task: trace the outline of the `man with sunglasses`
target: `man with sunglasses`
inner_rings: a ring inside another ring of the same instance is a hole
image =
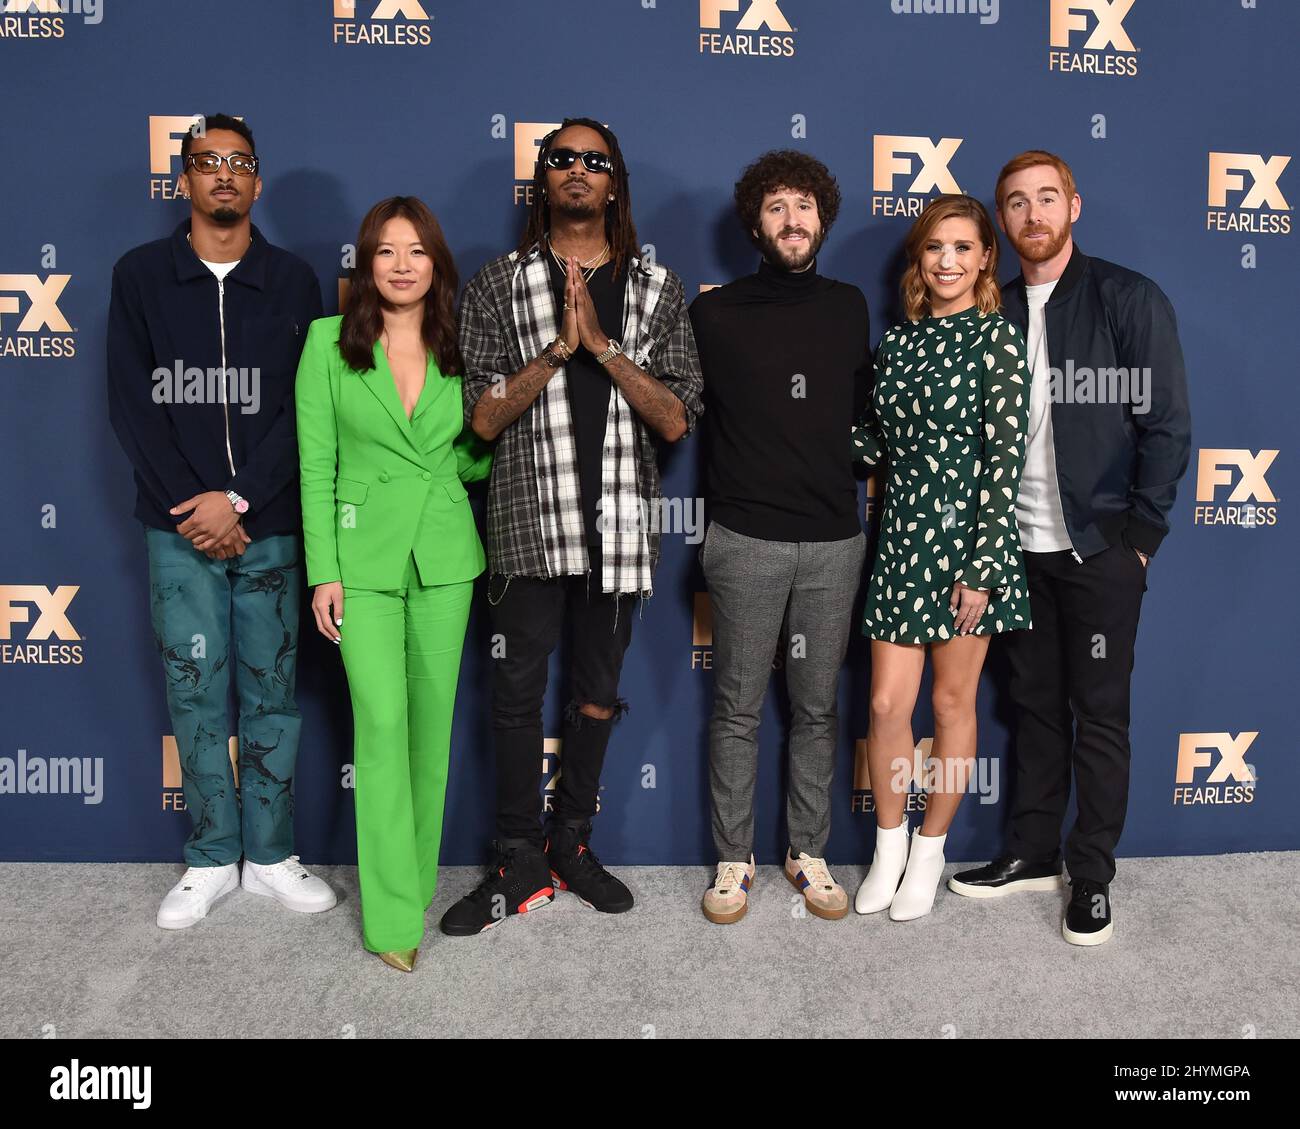
[[[444,914],[441,929],[451,935],[471,935],[553,900],[555,888],[571,890],[596,910],[617,914],[633,908],[631,891],[602,867],[588,845],[611,726],[627,707],[617,692],[638,598],[649,597],[659,553],[657,439],[673,443],[689,434],[702,410],[700,371],[679,277],[659,264],[641,260],[632,218],[627,171],[614,133],[594,119],[569,119],[541,141],[528,224],[518,249],[487,264],[465,288],[460,317],[466,420],[482,438],[497,441],[488,501],[489,604],[494,632],[493,732],[497,772],[496,858],[483,883]],[[566,626],[572,634],[570,699],[564,713],[561,760],[549,837],[539,823],[538,783],[543,754],[542,710],[550,655]]]
[[[166,675],[166,695],[192,831],[183,850],[188,869],[161,903],[156,923],[170,930],[193,925],[242,880],[244,888],[300,912],[321,912],[336,904],[332,889],[301,867],[292,851],[292,782],[301,724],[294,693],[301,579],[297,536],[301,527],[293,402],[296,367],[309,323],[323,314],[319,283],[307,263],[268,243],[249,218],[263,187],[252,132],[244,122],[223,114],[202,119],[182,138],[180,188],[191,214],[169,237],[130,250],[114,267],[107,338],[109,419],[134,468],[137,519],[143,523],[149,564],[152,625]],[[228,692],[233,677],[238,700],[238,785],[228,745]]]

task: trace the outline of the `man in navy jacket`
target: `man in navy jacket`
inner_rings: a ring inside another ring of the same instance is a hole
[[[249,218],[263,187],[252,132],[239,119],[215,114],[182,139],[181,192],[191,203],[191,217],[169,237],[128,251],[114,268],[108,330],[108,392],[111,423],[134,468],[137,496],[135,515],[143,524],[149,558],[152,620],[166,675],[168,704],[193,831],[183,848],[188,871],[166,896],[156,919],[162,928],[184,928],[200,920],[217,899],[240,883],[240,858],[244,888],[303,912],[319,912],[336,904],[332,890],[301,867],[292,853],[292,779],[301,723],[294,696],[300,587],[298,466],[293,409],[296,367],[309,323],[323,313],[319,285],[308,264],[267,242]],[[239,706],[238,781],[228,744],[228,697],[232,667]]]
[[[1028,441],[1016,510],[1031,598],[1032,629],[1006,637],[1017,716],[1016,780],[1006,853],[989,865],[953,876],[949,888],[966,896],[993,897],[1019,890],[1060,888],[1062,868],[1061,835],[1073,771],[1078,815],[1063,848],[1072,891],[1062,927],[1065,940],[1081,945],[1103,944],[1114,932],[1109,887],[1115,872],[1114,851],[1123,829],[1128,799],[1130,683],[1139,613],[1150,561],[1169,529],[1168,516],[1190,456],[1190,418],[1184,365],[1173,308],[1156,283],[1138,273],[1083,254],[1073,242],[1072,227],[1082,205],[1069,165],[1053,154],[1036,150],[1020,154],[1002,169],[995,192],[1000,224],[1021,259],[1022,275],[1004,289],[1004,314],[1024,330],[1032,375]]]

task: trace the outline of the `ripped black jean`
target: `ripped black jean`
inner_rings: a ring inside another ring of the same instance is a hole
[[[578,825],[587,822],[596,813],[600,774],[612,726],[628,707],[616,694],[637,608],[637,598],[600,593],[598,571],[589,579],[585,576],[545,579],[492,575],[488,585],[494,675],[492,721],[497,771],[497,836],[504,844],[544,843],[541,815],[545,809],[554,819]],[[559,762],[563,769],[545,800],[539,799],[539,786],[556,768],[555,757],[544,757],[542,711],[548,675],[548,660],[567,625],[571,635],[569,701],[564,713]],[[610,718],[596,718],[580,712],[584,704],[614,711]]]

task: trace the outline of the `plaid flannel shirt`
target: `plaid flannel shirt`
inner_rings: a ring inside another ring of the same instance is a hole
[[[703,412],[701,370],[680,279],[671,270],[633,258],[629,263],[622,343],[625,354],[646,372],[663,383],[683,402],[688,435]],[[551,576],[543,539],[533,418],[537,400],[498,436],[489,488],[487,549],[491,573],[546,578]],[[520,340],[528,328],[516,325],[514,308],[519,276],[543,250],[539,245],[520,258],[513,252],[487,263],[466,286],[460,306],[459,337],[464,363],[464,411],[467,424],[479,399],[497,382],[522,369],[533,357],[524,355]],[[648,521],[649,570],[653,571],[659,559],[660,535],[657,519],[660,491],[655,435],[633,411],[638,492]],[[532,293],[533,302],[555,304],[548,288]],[[531,310],[530,317],[536,323],[554,317],[554,311]]]

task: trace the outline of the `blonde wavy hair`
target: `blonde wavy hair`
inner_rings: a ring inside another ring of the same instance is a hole
[[[968,194],[945,194],[931,200],[914,223],[906,238],[905,249],[908,265],[900,285],[905,317],[913,323],[928,315],[930,304],[929,290],[922,276],[920,264],[922,251],[937,226],[948,219],[961,218],[973,221],[983,245],[989,252],[988,262],[976,281],[974,295],[979,312],[986,315],[997,311],[1001,305],[1001,294],[997,276],[999,257],[999,246],[992,220],[982,203]]]

